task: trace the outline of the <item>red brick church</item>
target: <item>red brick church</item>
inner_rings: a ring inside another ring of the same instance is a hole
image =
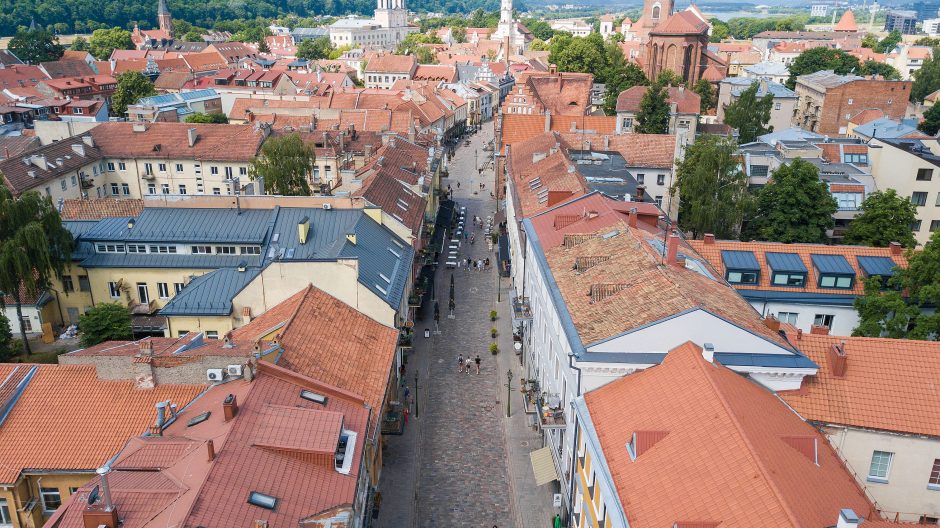
[[[703,14],[694,4],[684,11],[674,13],[674,0],[644,0],[644,13],[633,26],[644,46],[638,61],[644,69],[648,78],[654,80],[663,70],[671,70],[687,82],[693,84],[703,78],[715,84],[726,76],[727,64],[707,48],[711,26]]]

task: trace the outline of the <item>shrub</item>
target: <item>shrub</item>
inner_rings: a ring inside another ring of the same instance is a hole
[[[490,346],[490,350],[491,354],[496,355],[499,351],[499,349],[497,343],[493,342]]]

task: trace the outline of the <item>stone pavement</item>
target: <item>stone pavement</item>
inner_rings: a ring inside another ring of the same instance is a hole
[[[404,435],[388,437],[380,488],[382,500],[376,527],[429,527],[533,528],[551,526],[551,494],[548,486],[535,487],[528,452],[541,446],[540,435],[528,427],[518,390],[519,363],[512,349],[507,279],[499,279],[494,266],[484,272],[439,268],[436,278],[437,295],[441,309],[440,334],[424,339],[423,328],[434,323],[430,316],[416,324],[415,346],[408,360],[406,381],[417,401]],[[492,130],[476,134],[470,147],[461,146],[450,164],[451,175],[443,185],[451,184],[458,206],[465,206],[469,228],[474,215],[485,217],[495,213],[495,202],[489,194],[493,184],[493,170],[484,170],[485,190],[477,190],[481,179],[474,167],[474,150],[482,148],[484,140],[492,137]],[[476,244],[462,243],[461,258],[490,258],[495,263],[495,252],[490,252],[480,229],[476,229]],[[482,374],[459,373],[456,364],[457,354],[482,357]],[[513,368],[512,418],[506,419],[507,384],[506,371]],[[450,276],[455,280],[455,319],[447,318]],[[500,352],[496,357],[489,352],[490,328],[498,327]],[[495,324],[488,319],[492,308],[500,313]],[[487,153],[480,150],[478,161],[482,165]],[[418,372],[418,387],[415,391],[414,372]],[[501,302],[497,303],[497,288],[501,288]]]

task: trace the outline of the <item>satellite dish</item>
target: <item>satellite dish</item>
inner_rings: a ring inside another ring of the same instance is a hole
[[[96,485],[89,494],[87,502],[88,506],[94,504],[98,501],[99,497],[99,493],[100,489],[98,485]]]

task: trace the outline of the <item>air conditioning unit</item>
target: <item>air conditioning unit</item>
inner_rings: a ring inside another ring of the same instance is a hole
[[[213,382],[219,382],[223,381],[224,373],[223,369],[218,368],[216,369],[207,369],[207,377],[208,381]]]
[[[325,210],[331,210],[332,208],[332,204],[328,203],[324,203],[323,205],[322,203],[322,209]]]
[[[242,365],[236,364],[228,365],[226,371],[229,376],[242,376]]]

